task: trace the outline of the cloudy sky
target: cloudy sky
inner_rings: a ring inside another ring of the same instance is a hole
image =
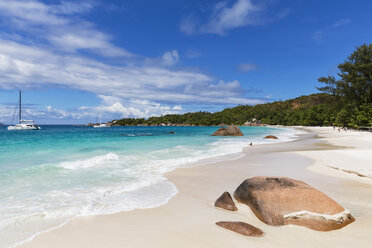
[[[126,117],[146,117],[172,113],[181,113],[193,111],[216,111],[241,104],[256,104],[295,97],[316,92],[317,78],[337,72],[336,66],[359,45],[372,42],[370,13],[372,2],[368,0],[328,0],[231,0],[221,1],[203,0],[138,0],[134,1],[118,0],[0,0],[0,122],[7,123],[11,122],[18,96],[18,89],[23,91],[23,112],[26,119],[34,119],[40,124],[76,124],[96,121],[100,108],[105,120]]]

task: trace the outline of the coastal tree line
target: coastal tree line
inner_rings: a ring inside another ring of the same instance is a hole
[[[200,112],[166,115],[158,117],[151,117],[147,119],[141,118],[127,118],[116,120],[116,125],[201,125],[205,126],[218,125],[242,125],[253,120],[261,124],[282,125],[325,126],[333,125],[357,128],[364,127],[370,127],[372,124],[372,44],[359,46],[343,63],[338,65],[339,73],[335,76],[320,77],[319,80],[324,86],[317,89],[323,93],[314,94],[284,101],[280,101],[252,106],[248,105],[242,105],[232,108],[228,108],[216,113],[204,112]]]

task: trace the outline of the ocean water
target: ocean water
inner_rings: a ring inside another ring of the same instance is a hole
[[[177,193],[176,187],[164,177],[164,173],[179,167],[193,166],[199,161],[210,162],[215,161],[228,154],[238,156],[242,149],[250,143],[258,144],[288,141],[294,138],[295,131],[288,129],[261,127],[241,127],[245,137],[216,137],[210,136],[218,127],[116,127],[97,129],[90,127],[66,126],[44,126],[38,131],[7,131],[5,127],[0,128],[0,248],[9,247],[32,238],[39,233],[59,226],[78,216],[107,214],[141,208],[150,208],[164,204]],[[280,140],[267,140],[261,139],[268,134],[279,136]],[[175,134],[169,132],[174,130]]]

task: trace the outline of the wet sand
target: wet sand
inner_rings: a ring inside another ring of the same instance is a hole
[[[101,216],[80,217],[57,229],[39,235],[33,240],[20,246],[29,248],[70,247],[110,248],[119,247],[249,247],[371,247],[372,243],[371,227],[372,223],[372,188],[371,179],[329,168],[327,164],[330,160],[336,163],[338,154],[333,152],[346,149],[359,150],[372,150],[372,136],[366,136],[359,140],[351,135],[346,136],[325,128],[315,129],[306,129],[311,133],[301,135],[300,139],[292,142],[264,145],[254,145],[244,149],[244,155],[237,159],[188,168],[178,169],[166,175],[170,182],[174,183],[180,192],[166,204],[156,208],[146,209]],[[356,221],[342,229],[329,232],[320,232],[292,225],[278,227],[268,226],[257,219],[247,205],[237,204],[239,210],[234,213],[213,207],[215,200],[225,191],[232,193],[243,180],[255,176],[284,176],[304,181],[323,192],[351,211]],[[243,221],[256,226],[266,233],[264,237],[254,238],[240,235],[214,225],[218,221]],[[353,158],[355,164],[359,158]],[[329,158],[325,162],[324,157]]]

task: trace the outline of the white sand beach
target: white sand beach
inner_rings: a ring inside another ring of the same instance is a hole
[[[316,162],[309,169],[316,172],[328,175],[340,176],[365,182],[371,184],[372,182],[372,140],[372,133],[368,132],[342,131],[340,133],[332,128],[324,128],[326,127],[319,128],[314,127],[306,129],[317,133],[323,141],[335,146],[342,147],[342,149],[335,149],[323,151],[309,151],[298,153],[304,155],[316,160]],[[347,173],[335,173],[335,170],[339,170]]]
[[[309,133],[300,135],[299,140],[283,143],[250,146],[244,149],[244,155],[234,160],[229,160],[188,168],[178,169],[165,175],[180,191],[168,203],[157,208],[136,210],[109,215],[83,217],[77,218],[57,229],[40,234],[31,241],[18,246],[24,248],[67,248],[78,248],[155,247],[201,247],[315,247],[372,247],[372,241],[372,152],[372,134],[360,132],[338,132],[330,128],[305,128]],[[232,212],[213,207],[214,201],[225,191],[232,193],[243,180],[255,176],[284,176],[303,181],[328,195],[352,213],[356,221],[340,230],[325,232],[314,231],[303,227],[290,225],[277,227],[267,225],[257,219],[248,206],[237,203],[238,211]],[[216,221],[243,221],[255,226],[265,232],[265,236],[254,238],[240,235],[215,225]]]

